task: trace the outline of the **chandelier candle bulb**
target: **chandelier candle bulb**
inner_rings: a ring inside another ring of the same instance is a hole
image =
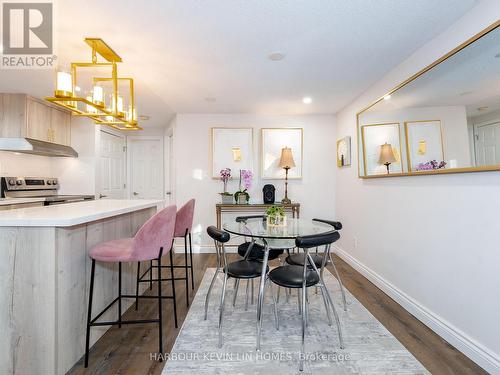
[[[66,98],[71,97],[73,96],[72,81],[72,75],[66,72],[60,71],[58,72],[57,73],[57,78],[55,94],[56,97],[62,97]]]
[[[95,104],[99,106],[104,107],[104,91],[102,87],[97,85],[93,87],[93,100],[92,100]]]

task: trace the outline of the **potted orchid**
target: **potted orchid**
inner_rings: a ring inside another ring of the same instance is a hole
[[[233,196],[231,193],[227,192],[227,183],[231,177],[231,169],[229,168],[225,168],[220,171],[220,178],[223,183],[223,191],[224,192],[220,193],[221,197],[221,203],[226,204],[232,204],[233,202]]]
[[[237,204],[245,204],[249,202],[250,197],[247,191],[251,186],[252,184],[253,173],[249,170],[240,170],[239,189],[234,195]]]

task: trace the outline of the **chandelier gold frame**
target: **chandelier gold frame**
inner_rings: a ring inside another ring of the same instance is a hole
[[[104,125],[120,130],[142,130],[137,121],[136,114],[134,88],[134,82],[132,78],[122,78],[118,77],[117,68],[117,63],[122,62],[121,57],[100,38],[85,38],[85,42],[92,48],[92,62],[81,62],[71,63],[71,79],[72,91],[62,91],[57,86],[53,97],[45,97],[46,100],[70,111],[75,116],[87,117],[93,120],[95,124]],[[77,84],[77,72],[78,68],[95,68],[98,67],[111,67],[111,77],[93,77],[93,84],[94,86],[102,82],[111,82],[113,87],[112,96],[112,109],[106,108],[104,101],[99,102],[75,95]],[[127,113],[118,111],[118,96],[119,98],[118,86],[119,82],[128,82],[130,101],[130,107]],[[108,62],[98,62],[98,54]],[[78,108],[78,103],[82,103],[84,110]]]

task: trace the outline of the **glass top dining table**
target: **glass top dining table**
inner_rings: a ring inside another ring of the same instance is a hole
[[[248,219],[244,222],[239,222],[233,221],[223,223],[222,228],[229,233],[254,238],[258,238],[266,240],[270,239],[279,240],[293,240],[297,237],[324,233],[332,231],[334,229],[331,225],[311,220],[292,218],[287,218],[285,225],[280,226],[270,225],[266,221],[261,218],[251,218],[253,219]]]

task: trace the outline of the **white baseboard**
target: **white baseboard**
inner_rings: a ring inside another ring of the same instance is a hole
[[[334,245],[333,247],[336,254],[388,295],[415,317],[480,366],[492,374],[500,374],[500,356],[487,348],[439,316],[420,304],[415,300],[393,285],[369,268],[340,248]]]

